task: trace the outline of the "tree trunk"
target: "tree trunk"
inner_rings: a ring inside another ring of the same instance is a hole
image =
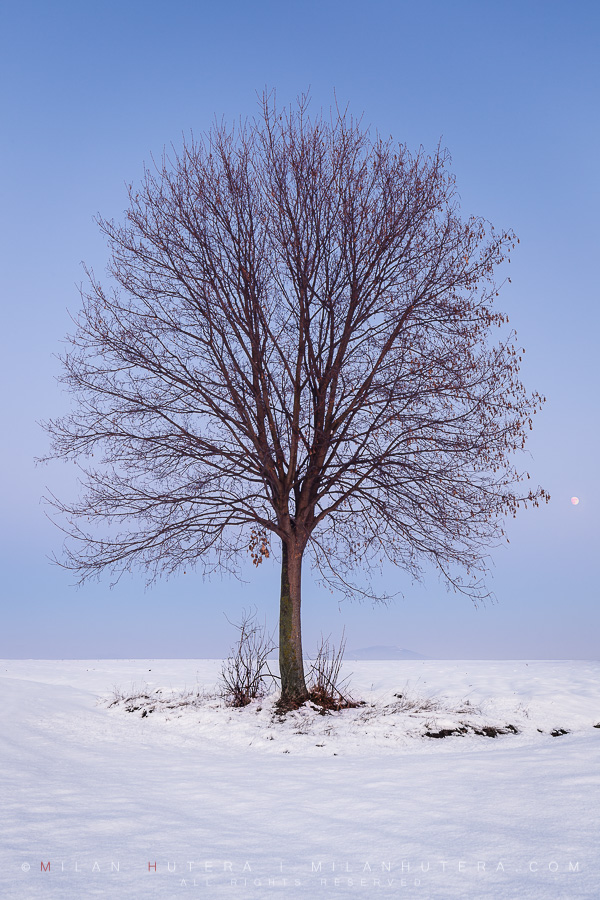
[[[279,658],[282,695],[281,699],[284,703],[301,704],[308,696],[304,675],[301,635],[301,572],[302,556],[293,545],[289,547],[287,542],[282,541],[282,563],[280,609],[279,650]]]

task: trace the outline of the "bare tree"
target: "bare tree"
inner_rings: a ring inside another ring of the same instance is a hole
[[[497,290],[492,274],[516,243],[512,232],[497,233],[481,219],[461,218],[446,151],[428,155],[373,136],[346,113],[310,117],[306,97],[283,113],[265,96],[260,117],[233,130],[218,124],[202,140],[191,139],[144,174],[140,187],[130,187],[125,223],[97,220],[110,245],[110,291],[91,272],[64,361],[64,381],[75,397],[73,412],[46,425],[53,438],[52,456],[78,460],[82,471],[82,497],[73,503],[53,498],[69,535],[62,564],[77,571],[82,581],[107,569],[119,573],[141,564],[152,578],[200,563],[207,570],[234,567],[248,550],[257,565],[269,554],[272,539],[281,549],[280,668],[284,698],[306,698],[301,639],[301,570],[305,553],[330,585],[352,593],[351,572],[387,560],[419,577],[421,560],[431,560],[449,583],[477,598],[486,593],[481,579],[489,547],[501,540],[503,516],[545,497],[544,490],[521,490],[522,474],[513,462],[543,397],[527,394],[518,376],[520,351],[505,327],[491,343],[490,330],[508,320],[492,306]]]

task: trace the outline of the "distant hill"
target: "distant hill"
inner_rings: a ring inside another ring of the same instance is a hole
[[[421,654],[394,646],[373,646],[343,653],[344,659],[349,660],[410,660],[427,659],[427,657]]]

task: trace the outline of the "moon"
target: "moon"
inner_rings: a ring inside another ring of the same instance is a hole
[[[574,496],[575,497],[571,497],[571,503],[575,506],[579,504],[579,502],[580,502],[578,497]]]

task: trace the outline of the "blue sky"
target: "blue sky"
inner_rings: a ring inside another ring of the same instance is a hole
[[[553,497],[547,508],[526,511],[509,524],[510,545],[497,554],[490,584],[498,602],[475,609],[468,599],[447,593],[433,573],[417,586],[400,572],[386,571],[385,584],[404,595],[388,607],[339,603],[306,576],[303,613],[305,649],[312,649],[321,632],[338,637],[345,626],[349,648],[391,643],[440,658],[598,658],[600,593],[594,559],[598,550],[598,264],[600,7],[594,2],[403,2],[337,0],[208,4],[203,2],[23,2],[3,8],[0,32],[0,82],[2,86],[1,289],[2,303],[2,551],[0,657],[186,657],[223,655],[234,635],[226,620],[254,604],[273,629],[277,622],[278,574],[276,566],[248,569],[249,584],[188,574],[145,590],[143,577],[124,578],[112,591],[107,580],[75,590],[72,576],[47,562],[62,542],[39,502],[46,484],[58,492],[77,489],[65,466],[34,467],[33,458],[46,452],[47,437],[35,423],[67,408],[54,378],[59,368],[54,358],[69,327],[68,310],[77,310],[83,259],[101,274],[108,255],[92,216],[121,217],[126,204],[125,183],[139,180],[144,162],[186,133],[207,130],[215,116],[230,121],[256,113],[256,92],[275,87],[281,104],[310,88],[313,106],[328,108],[336,97],[380,132],[416,148],[434,149],[440,139],[450,151],[464,214],[482,215],[499,228],[514,228],[521,240],[499,300],[527,350],[522,373],[526,384],[549,398],[530,441],[529,472]]]

